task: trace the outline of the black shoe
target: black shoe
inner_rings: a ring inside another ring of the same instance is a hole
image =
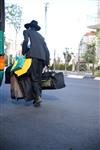
[[[33,101],[34,106],[37,106],[35,107],[40,106],[40,104],[42,101],[40,97],[37,97],[39,98]]]
[[[40,105],[40,103],[34,103],[34,107],[39,107]]]
[[[33,100],[33,104],[37,103],[36,102],[36,100]]]
[[[11,96],[11,99],[16,99],[16,97],[15,96]]]

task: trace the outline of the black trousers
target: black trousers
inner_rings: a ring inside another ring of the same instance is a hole
[[[34,93],[36,97],[36,100],[40,95],[41,97],[42,88],[41,90],[41,85],[42,73],[44,65],[44,61],[40,59],[34,58],[32,58],[32,64],[30,70],[30,77],[32,82],[32,86]]]

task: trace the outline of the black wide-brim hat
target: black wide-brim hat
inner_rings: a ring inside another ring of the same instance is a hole
[[[35,29],[35,31],[39,31],[41,28],[38,24],[38,22],[34,20],[31,21],[31,22],[24,25],[25,28],[28,29],[30,27]]]
[[[34,20],[33,19],[30,23],[30,27],[36,29],[34,30],[38,31],[42,28],[38,25],[38,22]]]

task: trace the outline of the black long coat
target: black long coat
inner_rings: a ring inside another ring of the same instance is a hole
[[[30,42],[30,49],[27,51],[27,55],[32,58],[36,58],[39,59],[44,60],[46,66],[47,65],[49,64],[50,54],[45,41],[42,35],[33,29],[27,29],[29,30],[24,30],[23,34],[24,36],[24,40],[22,46],[22,50],[23,54],[25,50],[26,51],[29,40]]]

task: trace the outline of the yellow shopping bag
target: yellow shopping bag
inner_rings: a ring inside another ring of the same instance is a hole
[[[16,71],[13,72],[18,76],[20,76],[26,73],[27,73],[27,72],[31,65],[32,61],[32,59],[30,58],[26,58],[26,59],[22,68]]]

